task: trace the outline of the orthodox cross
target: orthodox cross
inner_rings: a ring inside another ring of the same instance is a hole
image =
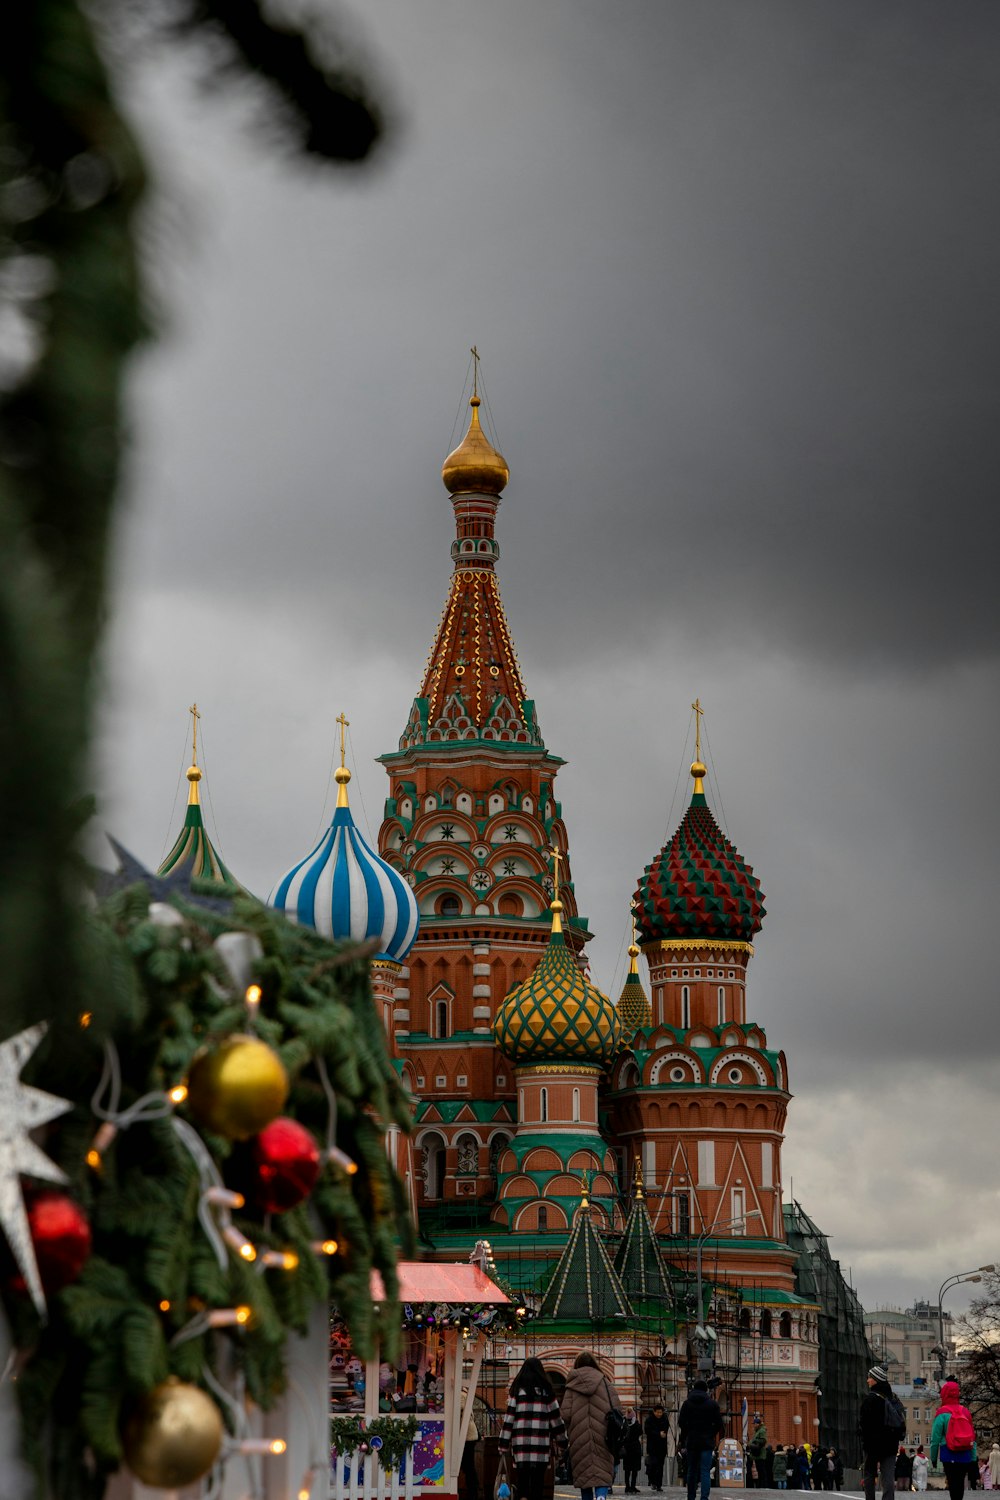
[[[473,358],[474,384],[474,397],[478,397],[478,366],[480,361],[480,357],[476,346],[472,346],[470,351]]]
[[[346,764],[345,753],[345,732],[351,722],[347,720],[343,712],[335,720],[340,727],[340,743],[341,765],[343,768]]]
[[[558,849],[553,846],[548,851],[553,861],[554,877],[554,885],[553,900],[559,899],[559,867],[560,863],[564,857]]]
[[[197,723],[201,716],[196,703],[190,706],[188,711],[192,717],[192,762],[196,764],[197,758]]]
[[[704,711],[700,706],[700,697],[694,701],[691,706],[695,714],[696,726],[696,742],[695,757],[697,761],[701,762],[700,735],[700,720],[704,715]]]

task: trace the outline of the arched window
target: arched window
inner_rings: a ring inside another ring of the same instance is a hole
[[[479,1154],[479,1143],[476,1137],[470,1133],[464,1133],[457,1139],[457,1171],[459,1175],[470,1176],[478,1174]]]
[[[445,1038],[450,1034],[449,1021],[449,1009],[447,1000],[438,1000],[435,1005],[435,1022],[436,1028],[435,1035],[439,1038]]]
[[[424,1197],[428,1200],[437,1200],[442,1196],[445,1168],[446,1147],[442,1137],[435,1133],[425,1138],[422,1151],[422,1172],[424,1187]]]
[[[789,1312],[784,1312],[780,1315],[779,1324],[779,1336],[786,1339],[791,1337],[791,1316]]]
[[[691,1024],[690,991],[690,986],[684,985],[681,990],[681,1027],[687,1029]]]
[[[498,915],[517,917],[521,916],[523,911],[523,905],[521,900],[517,895],[506,893],[499,897],[497,905]]]
[[[537,1227],[540,1232],[546,1232],[548,1228],[548,1211],[546,1206],[542,1205],[538,1207],[537,1216]]]
[[[762,1310],[760,1320],[760,1332],[762,1337],[768,1338],[772,1336],[772,1315],[770,1310],[766,1308]]]
[[[441,916],[447,918],[455,918],[461,913],[461,903],[458,897],[450,893],[443,896],[438,903],[438,911]]]
[[[543,1086],[539,1092],[539,1117],[541,1122],[546,1122],[548,1119],[548,1092],[547,1088]]]
[[[717,990],[718,1002],[718,1024],[723,1025],[726,1020],[726,995],[725,988],[721,986]]]
[[[744,1307],[740,1309],[739,1320],[739,1325],[740,1331],[749,1333],[751,1330],[751,1315],[750,1308]]]
[[[572,1093],[572,1118],[573,1122],[580,1122],[580,1088],[574,1087]]]
[[[690,1198],[688,1193],[680,1192],[675,1195],[676,1232],[678,1236],[686,1238],[690,1236]]]

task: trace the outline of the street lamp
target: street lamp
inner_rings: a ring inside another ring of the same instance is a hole
[[[982,1282],[982,1273],[993,1273],[997,1267],[991,1263],[978,1268],[977,1271],[960,1273],[947,1277],[939,1289],[937,1302],[938,1314],[938,1331],[939,1337],[937,1349],[939,1364],[939,1386],[943,1379],[947,1355],[944,1337],[943,1312],[943,1298],[945,1291],[956,1285],[967,1282],[974,1283]]]

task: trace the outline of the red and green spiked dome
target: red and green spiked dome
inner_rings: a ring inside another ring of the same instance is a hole
[[[749,943],[760,929],[765,911],[760,884],[750,867],[720,829],[705,799],[703,781],[706,771],[699,759],[690,767],[695,784],[691,803],[677,831],[646,869],[634,897],[639,941],[646,943],[661,940],[709,939]]]
[[[565,941],[561,924],[562,903],[556,898],[552,903],[553,923],[550,941],[533,972],[507,995],[494,1020],[495,1045],[518,1067],[550,1063],[575,1063],[600,1069],[611,1063],[620,1043],[622,1027],[614,1004],[587,979]]]

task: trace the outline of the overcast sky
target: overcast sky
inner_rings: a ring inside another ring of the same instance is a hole
[[[995,0],[740,0],[380,2],[347,15],[394,126],[366,172],[307,170],[277,152],[246,101],[199,86],[192,60],[154,56],[131,85],[158,191],[147,234],[163,336],[134,366],[134,445],[99,728],[105,824],[154,867],[182,819],[190,702],[202,707],[210,828],[235,875],[263,896],[328,818],[335,715],[351,718],[352,807],[374,841],[387,783],[373,757],[397,746],[449,585],[453,514],[441,481],[474,341],[510,479],[498,516],[501,591],[547,746],[570,762],[558,775],[581,911],[590,918],[592,977],[616,997],[622,982],[630,894],[687,801],[693,697],[706,707],[712,808],[761,879],[768,911],[751,970],[748,1009],[788,1057],[792,1091],[783,1173],[870,1305],[935,1294],[943,1277],[1000,1256],[997,1132],[997,601],[999,16]]]

